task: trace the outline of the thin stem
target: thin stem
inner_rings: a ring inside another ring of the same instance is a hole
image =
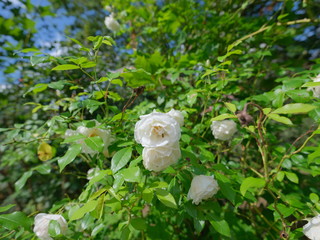
[[[273,178],[274,178],[281,169],[281,167],[284,161],[288,158],[289,158],[294,155],[300,152],[313,137],[313,136],[317,134],[315,130],[305,141],[300,147],[300,148],[293,152],[289,154],[287,153],[284,155],[280,161],[280,162],[277,167]],[[309,131],[301,136],[297,139],[295,141],[293,144],[298,141],[302,137],[311,132],[311,130],[309,130]],[[289,151],[291,149],[290,147]]]

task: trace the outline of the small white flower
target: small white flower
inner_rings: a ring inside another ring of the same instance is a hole
[[[309,239],[314,240],[320,240],[320,215],[318,215],[310,220],[307,224],[303,226],[303,232]]]
[[[104,22],[107,28],[111,30],[112,31],[116,32],[120,30],[120,25],[116,19],[115,21],[113,14],[109,15],[111,16],[106,17]]]
[[[79,126],[76,131],[72,130],[67,130],[65,133],[65,137],[69,137],[78,134],[82,134],[87,137],[91,137],[98,136],[103,140],[104,145],[103,154],[107,157],[109,156],[108,147],[114,139],[112,135],[110,130],[98,128],[97,127],[89,128],[83,126]],[[86,145],[85,140],[86,139],[80,139],[76,141],[78,142],[76,143],[81,144],[82,152],[89,154],[96,154],[97,152],[92,149],[88,146]],[[96,126],[100,126],[98,122],[96,122]]]
[[[171,109],[167,114],[173,118],[179,123],[180,127],[184,125],[184,117],[181,111],[175,110],[176,109]]]
[[[317,98],[320,98],[320,86],[314,86],[316,87],[312,87],[308,88],[308,90],[312,90],[313,92],[313,96]],[[320,82],[320,74],[318,74],[317,77],[313,78],[313,82]]]
[[[107,11],[111,13],[112,11],[112,7],[108,5],[106,5],[105,8]]]
[[[178,160],[181,156],[181,152],[180,150],[179,143],[176,143],[172,145],[167,145],[159,147],[152,148],[146,147],[144,148],[142,153],[143,163],[146,169],[157,172],[161,171],[165,169],[169,166],[177,162]]]
[[[181,136],[181,132],[179,123],[173,118],[167,114],[163,113],[153,112],[153,113],[141,116],[140,117],[141,120],[138,121],[135,126],[134,135],[136,142],[140,143],[144,147],[160,147],[173,144],[178,142]]]
[[[52,239],[49,235],[48,230],[49,232],[49,225],[51,220],[54,220],[58,222],[60,226],[61,234],[63,235],[67,232],[68,226],[67,222],[66,221],[63,216],[56,214],[50,214],[40,213],[35,216],[35,220],[34,225],[35,225],[33,230],[39,239],[44,240],[52,240]]]
[[[235,122],[231,120],[224,120],[222,121],[213,121],[211,125],[211,128],[213,136],[217,139],[225,141],[228,140],[230,140],[237,130],[237,126]]]
[[[217,181],[211,176],[199,175],[194,177],[191,183],[191,186],[188,193],[188,200],[193,199],[192,203],[197,205],[203,200],[209,199],[210,198],[215,194],[218,192],[219,188]]]

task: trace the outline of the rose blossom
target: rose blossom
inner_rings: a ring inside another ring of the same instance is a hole
[[[197,205],[203,200],[209,199],[210,198],[215,194],[216,194],[219,189],[218,183],[217,182],[214,178],[213,176],[212,176],[199,175],[194,177],[191,183],[191,186],[188,193],[188,200],[193,199],[192,203]]]
[[[95,127],[93,128],[88,128],[83,126],[79,126],[76,131],[72,130],[67,130],[65,133],[65,137],[69,137],[78,134],[82,134],[87,137],[91,137],[98,136],[103,140],[104,145],[103,154],[108,157],[109,156],[108,147],[114,139],[112,135],[110,130],[103,129]],[[82,152],[89,154],[94,154],[98,152],[92,149],[85,143],[85,139],[80,139],[76,141],[78,142],[76,143],[81,144]],[[96,126],[100,126],[98,122],[96,122]]]
[[[112,31],[116,32],[120,30],[120,25],[117,20],[114,19],[114,17],[113,12],[110,16],[106,17],[104,22],[107,28],[111,30]]]
[[[320,240],[320,215],[317,215],[317,216],[311,219],[307,224],[303,226],[303,232],[309,239],[314,240]]]
[[[160,147],[150,148],[148,147],[144,148],[142,153],[143,163],[146,169],[157,172],[161,171],[165,169],[169,166],[177,162],[180,157],[181,157],[181,153],[178,141],[177,143],[176,143],[172,145],[167,145]]]
[[[166,114],[168,115],[175,119],[179,124],[181,128],[182,125],[183,127],[184,121],[184,117],[181,111],[176,110],[172,109]]]
[[[68,226],[66,221],[63,216],[56,214],[50,214],[40,213],[35,216],[35,220],[34,225],[35,225],[33,230],[39,239],[44,240],[50,240],[54,239],[50,237],[48,232],[49,230],[49,225],[51,220],[54,220],[58,222],[60,226],[61,234],[65,234],[67,232]]]
[[[312,90],[313,92],[313,96],[317,98],[320,98],[320,86],[314,86],[316,87],[312,87],[308,88],[308,90]],[[318,74],[317,77],[313,78],[313,82],[320,82],[320,74]]]
[[[140,116],[140,120],[136,123],[134,133],[135,140],[139,143],[144,147],[161,147],[167,145],[171,145],[178,142],[180,138],[181,134],[180,126],[178,122],[173,118],[165,113],[153,112],[146,115]]]
[[[212,134],[213,134],[216,139],[223,140],[223,141],[230,140],[234,134],[237,130],[237,127],[235,122],[231,120],[225,120],[221,121],[213,121],[211,125]]]

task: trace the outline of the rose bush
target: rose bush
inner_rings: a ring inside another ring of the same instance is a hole
[[[61,224],[51,220],[43,233],[58,239],[144,239],[156,240],[161,239],[205,239],[238,240],[300,239],[317,229],[317,218],[304,227],[305,221],[320,210],[320,195],[316,181],[320,174],[319,126],[320,120],[319,101],[310,90],[319,84],[313,80],[320,72],[319,60],[317,56],[318,36],[318,6],[312,1],[142,1],[115,0],[111,1],[70,1],[65,6],[69,9],[53,11],[50,18],[68,11],[77,13],[74,23],[69,26],[66,33],[69,38],[56,50],[33,46],[20,46],[38,40],[27,36],[18,38],[16,47],[3,40],[3,52],[24,60],[6,67],[8,74],[15,69],[21,70],[21,77],[9,91],[0,90],[0,203],[0,239],[35,240],[40,225],[33,216],[40,212],[62,214],[68,223],[68,233],[61,234]],[[1,33],[23,36],[33,24],[18,17],[8,18],[0,17]],[[34,1],[20,1],[22,6],[7,1],[3,7],[15,16],[35,13],[30,7]],[[106,13],[121,24],[121,30],[107,28],[104,23]],[[40,18],[62,2],[51,0],[52,5],[36,7]],[[23,27],[23,32],[16,28],[12,24]]]

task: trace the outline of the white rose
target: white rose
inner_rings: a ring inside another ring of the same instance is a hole
[[[219,189],[219,187],[217,181],[211,176],[199,175],[194,177],[191,183],[191,186],[188,193],[188,200],[193,199],[192,203],[197,205],[203,200],[205,200],[210,198],[215,194],[216,194]]]
[[[150,148],[148,147],[144,148],[142,153],[143,163],[146,169],[157,172],[161,171],[165,169],[169,166],[177,162],[180,157],[181,157],[181,153],[179,145],[179,143],[176,143],[172,145],[168,145],[160,147]]]
[[[110,130],[103,129],[94,127],[95,128],[88,128],[83,126],[79,126],[76,131],[72,130],[67,130],[65,133],[65,137],[69,137],[80,133],[87,137],[91,137],[98,136],[103,140],[104,145],[103,154],[108,157],[109,156],[108,147],[114,139],[112,135]],[[80,139],[76,141],[78,142],[76,143],[81,144],[82,152],[89,154],[94,154],[98,152],[96,151],[95,151],[85,144],[85,139]],[[99,124],[97,121],[96,123],[97,127]]]
[[[307,224],[303,226],[303,232],[309,239],[314,240],[320,240],[320,215],[318,215],[310,220]]]
[[[50,214],[40,213],[35,216],[35,220],[34,225],[35,225],[33,230],[39,239],[44,240],[52,240],[52,239],[49,235],[48,230],[49,232],[49,224],[51,220],[54,220],[58,222],[60,226],[61,234],[63,235],[67,232],[68,226],[66,221],[63,216],[56,214]]]
[[[223,141],[230,140],[234,134],[237,130],[237,126],[235,122],[231,120],[225,120],[221,121],[213,121],[211,125],[212,134],[213,134],[216,139],[223,140]]]
[[[106,17],[104,22],[107,28],[111,30],[112,31],[116,32],[120,30],[120,25],[116,19],[115,21],[113,14],[109,15],[111,16]]]
[[[140,120],[136,123],[134,133],[135,140],[139,143],[144,147],[161,147],[167,145],[171,145],[178,142],[181,136],[181,132],[179,124],[175,119],[164,113],[153,112],[153,113],[146,115],[140,116]]]
[[[316,87],[312,87],[308,88],[308,90],[312,90],[313,92],[313,96],[317,98],[320,98],[320,86],[314,86]],[[317,77],[313,79],[313,82],[320,82],[320,74],[318,75],[317,76]]]
[[[180,127],[183,126],[184,122],[184,117],[181,111],[176,110],[172,109],[167,113],[167,114],[173,118],[179,123]]]

